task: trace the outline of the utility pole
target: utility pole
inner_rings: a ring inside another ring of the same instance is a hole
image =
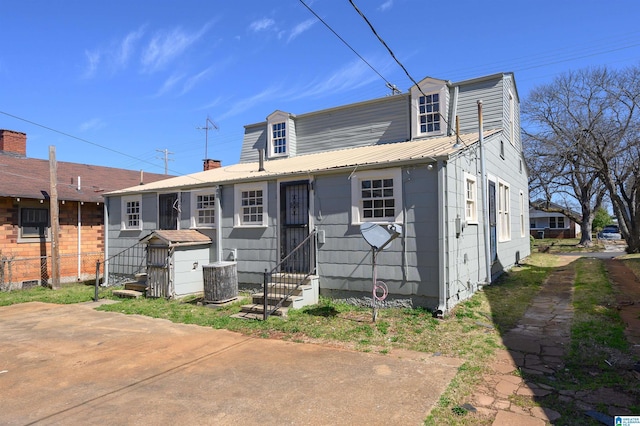
[[[55,290],[60,288],[60,269],[59,246],[59,214],[57,188],[57,166],[55,146],[49,146],[49,158],[50,180],[50,198],[49,202],[50,206],[51,238],[51,256],[52,260],[51,265],[51,288]]]
[[[208,115],[207,116],[204,127],[198,127],[195,129],[200,130],[205,130],[205,160],[208,159],[208,131],[211,129],[219,130],[219,127],[210,119]]]
[[[169,158],[169,155],[173,155],[174,153],[169,151],[166,149],[162,150],[156,149],[156,151],[164,154],[164,156],[162,157],[156,157],[156,158],[165,160],[164,161],[164,167],[165,171],[164,174],[167,175],[168,173],[168,161],[173,161],[175,160]]]

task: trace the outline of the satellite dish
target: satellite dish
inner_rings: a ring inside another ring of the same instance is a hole
[[[360,226],[360,232],[367,243],[375,250],[383,250],[386,246],[390,244],[392,240],[399,236],[402,232],[402,226],[394,224],[383,225],[372,223],[362,223]]]

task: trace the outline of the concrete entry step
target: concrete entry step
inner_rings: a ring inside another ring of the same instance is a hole
[[[116,290],[112,293],[116,296],[124,298],[136,298],[136,299],[142,296],[143,294],[142,292],[134,290]]]

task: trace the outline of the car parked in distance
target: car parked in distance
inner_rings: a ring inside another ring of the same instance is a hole
[[[616,225],[608,225],[604,227],[600,233],[598,233],[598,238],[602,239],[611,240],[618,240],[622,239],[622,237],[618,226]]]

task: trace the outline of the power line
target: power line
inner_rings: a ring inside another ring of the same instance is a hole
[[[427,96],[422,89],[401,62],[397,58],[392,50],[377,32],[371,23],[366,17],[354,3],[353,0],[349,0],[350,3],[356,11],[364,20],[368,25],[371,30],[378,39],[387,50],[391,56],[395,61],[402,69],[410,80],[423,96],[426,98]],[[438,114],[440,117],[455,136],[458,137],[456,129],[452,128],[443,114],[438,110]]]
[[[22,117],[17,116],[1,110],[0,113],[7,116],[30,124],[50,131],[79,141],[123,156],[131,159],[157,167],[157,164],[122,152],[99,144],[73,135],[27,119]],[[182,176],[185,174],[169,169],[165,165],[165,174],[168,174],[169,171],[178,176]],[[194,177],[193,179],[200,182],[205,182]]]
[[[347,42],[313,10],[303,0],[299,0],[317,19],[321,22],[341,41],[369,67],[383,80],[384,80],[387,87],[392,90],[392,94],[398,94],[400,92],[395,85],[390,82],[365,59]]]

